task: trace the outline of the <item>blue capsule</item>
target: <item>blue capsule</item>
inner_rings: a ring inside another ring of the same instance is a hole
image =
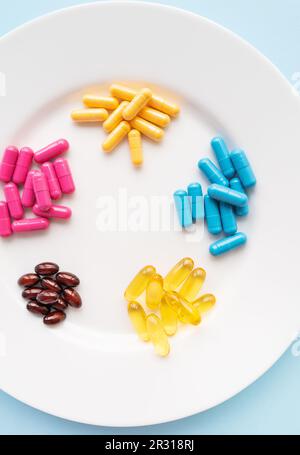
[[[207,224],[208,231],[212,234],[216,235],[222,232],[222,227],[220,214],[218,204],[214,199],[212,199],[207,195],[206,194],[204,198],[205,212],[205,216]]]
[[[233,208],[232,206],[226,203],[222,202],[220,202],[220,210],[221,220],[223,228],[224,233],[227,235],[232,235],[236,233],[237,231],[237,226],[236,219]]]
[[[247,239],[246,235],[245,234],[240,232],[232,236],[226,237],[217,241],[210,245],[209,252],[214,256],[218,256],[229,251],[239,247],[246,243]]]
[[[246,193],[243,187],[239,178],[234,178],[230,180],[230,185],[231,189],[235,190],[242,193],[246,194]],[[248,215],[249,211],[249,207],[248,204],[242,207],[235,207],[235,212],[237,216],[244,216]]]
[[[231,152],[230,156],[235,169],[241,181],[243,186],[246,188],[254,186],[256,183],[256,178],[253,171],[248,159],[244,151],[239,149],[238,149]]]
[[[229,184],[228,180],[210,159],[206,158],[199,160],[198,165],[199,169],[204,173],[208,180],[212,183],[216,183],[220,185],[229,186]]]
[[[246,194],[242,193],[221,185],[215,184],[208,186],[208,193],[210,197],[219,201],[224,202],[225,202],[232,205],[241,207],[247,205],[248,201],[248,198]]]
[[[225,177],[229,179],[233,177],[235,173],[235,170],[233,166],[230,158],[230,154],[226,144],[223,138],[221,137],[216,137],[212,139],[211,144],[213,150],[217,159],[222,172]]]
[[[177,212],[180,225],[185,228],[191,226],[192,224],[192,215],[190,203],[188,195],[186,191],[182,190],[178,190],[173,194],[174,198],[176,210]]]
[[[188,195],[190,198],[191,207],[192,211],[192,218],[193,222],[204,218],[204,201],[202,189],[201,185],[198,183],[191,183],[188,187]]]

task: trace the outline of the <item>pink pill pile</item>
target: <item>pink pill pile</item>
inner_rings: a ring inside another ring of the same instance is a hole
[[[5,149],[0,166],[0,181],[5,182],[4,191],[5,201],[0,201],[0,236],[7,237],[16,232],[21,232],[47,229],[49,225],[49,218],[55,218],[66,219],[70,218],[72,213],[69,207],[53,204],[51,200],[58,200],[64,194],[69,194],[75,192],[75,186],[67,159],[56,157],[69,150],[69,142],[64,139],[60,139],[34,153],[31,148],[25,147],[19,150],[14,146],[10,146]],[[24,218],[24,212],[25,208],[31,208],[36,217],[32,218]],[[31,169],[33,161],[40,164],[39,168]],[[23,189],[21,197],[19,187],[23,184]]]

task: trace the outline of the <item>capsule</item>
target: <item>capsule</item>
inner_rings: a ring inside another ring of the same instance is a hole
[[[147,285],[151,277],[156,273],[156,269],[153,266],[149,265],[147,266],[146,266],[140,270],[129,284],[125,291],[124,296],[127,301],[133,301],[141,295],[146,288]]]
[[[49,190],[47,180],[45,176],[42,172],[38,171],[37,171],[33,174],[32,179],[33,187],[37,206],[40,210],[45,211],[49,210],[52,204]]]
[[[152,92],[149,88],[145,88],[138,92],[135,96],[126,107],[123,112],[123,119],[129,121],[136,117],[142,108],[146,106],[151,99],[152,97]]]
[[[209,249],[210,253],[214,256],[218,256],[225,253],[229,251],[237,248],[245,244],[247,240],[247,238],[245,234],[240,232],[232,236],[227,237],[219,240],[210,245]]]
[[[156,310],[159,306],[164,292],[163,287],[163,280],[162,276],[158,274],[154,274],[150,279],[147,285],[146,290],[146,303],[149,308],[153,310]]]
[[[59,267],[56,263],[50,262],[42,262],[44,263],[40,263],[35,266],[35,272],[39,275],[46,276],[50,276],[55,274],[59,271]]]
[[[177,214],[180,225],[184,228],[186,228],[192,225],[193,221],[192,220],[192,210],[189,198],[187,192],[183,190],[176,190],[173,195]]]
[[[120,103],[120,104],[109,116],[104,122],[103,124],[103,128],[105,132],[109,133],[115,129],[123,119],[123,111],[125,108],[129,103],[128,101],[124,101]]]
[[[83,102],[86,107],[91,108],[103,108],[108,110],[112,110],[116,109],[119,105],[119,103],[117,99],[113,97],[105,96],[100,96],[88,94],[83,97]]]
[[[143,162],[143,150],[142,146],[141,133],[137,130],[133,129],[128,133],[128,137],[130,152],[131,160],[134,165],[138,166],[142,164]]]
[[[42,288],[48,290],[56,292],[59,294],[62,290],[61,286],[52,278],[50,277],[45,277],[41,279],[41,284]]]
[[[153,140],[158,142],[161,141],[164,135],[164,131],[162,129],[151,123],[146,120],[142,119],[141,117],[137,116],[130,123],[132,128],[136,129],[139,131],[147,137]]]
[[[222,202],[220,202],[220,210],[221,220],[223,228],[224,233],[227,235],[232,235],[236,233],[237,231],[237,225],[236,218],[234,212],[234,210],[232,206],[226,203]]]
[[[128,304],[128,314],[132,324],[135,330],[142,341],[148,342],[150,339],[147,329],[146,324],[146,314],[143,308],[139,303],[134,301],[130,301]]]
[[[69,144],[67,140],[64,139],[60,139],[35,152],[34,156],[34,160],[38,163],[43,163],[50,160],[55,158],[59,155],[65,152],[69,149]]]
[[[34,300],[36,300],[40,292],[42,292],[42,289],[38,287],[30,287],[25,289],[24,289],[22,293],[22,297],[25,299]]]
[[[4,201],[0,201],[0,236],[3,237],[7,237],[11,235],[12,233],[10,217],[8,208],[8,204]]]
[[[200,314],[202,314],[206,312],[212,308],[215,304],[216,303],[216,299],[214,295],[210,294],[205,294],[201,296],[196,300],[192,302],[193,306],[195,307],[199,310]]]
[[[44,174],[46,177],[48,185],[51,198],[55,200],[59,199],[62,195],[62,192],[57,177],[54,166],[52,162],[46,162],[41,165],[41,169]]]
[[[183,298],[190,302],[194,300],[201,289],[205,280],[206,276],[206,271],[202,268],[195,268],[190,274],[181,287],[179,293]]]
[[[78,308],[82,306],[82,300],[80,294],[73,288],[66,288],[61,295],[61,296],[69,305],[73,307]]]
[[[21,286],[27,287],[31,287],[36,285],[39,283],[40,279],[39,275],[38,275],[35,273],[29,273],[22,275],[18,280],[18,284]]]
[[[77,122],[100,122],[105,121],[108,117],[109,115],[107,110],[102,108],[92,108],[88,109],[80,109],[72,111],[71,116],[72,119]]]
[[[207,195],[206,194],[204,198],[205,212],[205,217],[207,225],[208,231],[212,234],[216,235],[222,232],[222,227],[220,214],[219,210],[219,206],[218,202],[211,198]]]
[[[29,218],[25,219],[20,219],[12,223],[12,229],[15,233],[31,231],[40,230],[44,230],[48,228],[49,226],[49,221],[45,218]]]
[[[57,302],[53,303],[51,307],[55,309],[64,311],[64,310],[68,308],[68,304],[62,297],[58,297]]]
[[[247,205],[248,201],[248,198],[246,194],[233,190],[233,189],[216,184],[213,184],[208,187],[208,195],[212,198],[216,200],[240,207]]]
[[[68,272],[58,272],[55,278],[58,284],[68,287],[75,287],[79,285],[80,284],[80,280],[79,279],[75,274]]]
[[[41,210],[37,204],[36,203],[33,207],[33,212],[35,215],[47,218],[68,219],[72,216],[72,211],[69,207],[60,205],[54,205],[56,204],[51,205],[50,209],[46,211],[45,210]]]
[[[4,186],[4,193],[5,197],[11,217],[17,220],[22,218],[24,213],[18,188],[15,183],[12,182],[8,183]]]
[[[246,193],[243,187],[239,178],[234,178],[230,180],[230,188],[239,192],[246,194]],[[249,212],[249,208],[248,204],[242,207],[235,207],[235,214],[238,216],[247,216]]]
[[[233,177],[235,173],[235,170],[232,164],[229,151],[225,142],[223,138],[221,137],[216,137],[211,140],[211,145],[223,174],[227,179],[229,179]]]
[[[146,325],[147,329],[150,339],[154,346],[156,354],[163,357],[168,355],[170,351],[170,347],[168,338],[165,332],[161,321],[157,315],[152,313],[147,316],[146,321]]]
[[[192,304],[182,297],[175,291],[165,293],[164,297],[167,303],[176,313],[180,321],[184,323],[189,323],[193,325],[198,325],[201,321],[201,316],[199,310],[195,307]]]
[[[74,192],[75,190],[75,186],[70,168],[69,164],[67,160],[63,158],[60,158],[54,161],[54,167],[56,175],[58,179],[59,183],[61,189],[64,194],[69,194]]]
[[[160,305],[160,315],[162,324],[165,332],[168,336],[172,336],[177,332],[178,320],[176,312],[168,305],[165,298],[163,298]]]
[[[167,291],[172,291],[176,289],[180,286],[190,273],[194,266],[194,262],[190,257],[185,257],[178,262],[168,273],[164,279],[164,289]]]
[[[7,183],[7,182],[11,181],[19,155],[19,150],[14,146],[8,146],[5,150],[3,156],[0,166],[0,180]]]
[[[49,325],[53,325],[61,322],[66,318],[66,314],[63,311],[59,310],[54,310],[56,311],[51,311],[51,312],[44,316],[43,320],[44,324]]]
[[[33,178],[32,178],[36,171],[37,170],[33,170],[28,172],[25,182],[22,194],[21,200],[23,207],[31,207],[34,205],[35,201],[35,195],[33,187]]]
[[[39,304],[35,301],[29,301],[26,306],[27,310],[33,313],[42,315],[46,315],[48,314],[50,310],[45,306]]]
[[[38,303],[45,305],[51,305],[56,302],[59,296],[59,295],[56,291],[45,289],[46,290],[41,290],[41,292],[37,295],[36,299]]]
[[[221,185],[226,186],[230,185],[227,179],[211,160],[207,158],[203,158],[205,159],[201,159],[198,163],[198,167],[211,183],[215,183]]]
[[[130,125],[127,121],[122,121],[114,128],[103,143],[102,146],[103,150],[108,153],[112,151],[124,138],[130,131]]]
[[[34,153],[31,148],[25,147],[20,150],[13,176],[13,182],[17,184],[24,184],[32,163]]]
[[[191,183],[188,187],[188,195],[190,199],[192,214],[192,218],[193,222],[195,222],[199,220],[204,218],[204,201],[201,184],[197,183]]]
[[[171,120],[169,115],[166,114],[150,107],[146,106],[139,113],[139,117],[140,117],[162,128],[168,126]]]
[[[243,150],[238,149],[231,152],[230,156],[234,167],[239,177],[244,188],[248,188],[254,186],[256,183],[256,178],[253,171],[246,154]]]

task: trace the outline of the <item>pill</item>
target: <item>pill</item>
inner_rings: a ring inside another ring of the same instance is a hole
[[[37,314],[46,315],[48,314],[50,310],[48,307],[41,305],[35,301],[29,301],[26,306],[27,310],[33,313]]]
[[[32,178],[35,172],[38,172],[35,170],[33,170],[28,172],[24,185],[21,200],[23,207],[31,207],[34,205],[35,201],[35,195],[33,187],[33,180]]]
[[[233,207],[230,205],[224,202],[220,202],[220,211],[221,219],[223,230],[226,235],[232,235],[236,233],[237,231],[237,225]]]
[[[241,207],[247,205],[248,202],[248,198],[246,194],[245,194],[224,186],[216,184],[213,184],[208,187],[208,195],[212,198],[219,201],[224,202],[225,202],[232,205]]]
[[[13,182],[17,184],[23,184],[25,181],[30,168],[32,163],[34,153],[31,148],[25,147],[20,150],[13,176]]]
[[[129,132],[131,128],[129,123],[125,121],[122,121],[114,128],[103,143],[102,146],[103,150],[108,153],[112,151],[124,138]]]
[[[149,88],[145,88],[140,91],[139,91],[125,108],[123,111],[123,116],[124,120],[130,121],[131,120],[138,115],[138,114],[142,108],[146,106],[151,99],[152,97],[152,92]]]
[[[73,288],[66,288],[61,295],[61,296],[69,305],[73,307],[78,308],[82,306],[82,300],[80,294]]]
[[[80,280],[79,279],[75,274],[68,272],[58,272],[55,278],[58,284],[69,287],[74,287],[79,285],[80,284]]]
[[[38,275],[47,276],[53,275],[57,273],[59,271],[59,267],[56,263],[50,262],[42,262],[44,263],[40,263],[35,266],[35,271]]]
[[[207,225],[208,231],[212,234],[216,235],[222,232],[222,227],[220,214],[219,210],[219,206],[218,202],[211,198],[207,195],[206,194],[204,198],[205,212],[205,217]]]
[[[71,116],[72,119],[77,122],[100,122],[104,121],[108,118],[108,114],[109,115],[107,110],[102,108],[91,108],[89,109],[80,109],[72,111]]]
[[[242,185],[246,188],[254,186],[256,183],[256,178],[253,171],[245,152],[242,150],[238,149],[231,152],[230,156],[234,167],[241,181]]]
[[[5,149],[0,166],[0,180],[4,182],[9,182],[12,178],[18,158],[19,154],[19,150],[14,146],[9,146]]]
[[[12,233],[10,217],[7,202],[3,201],[0,201],[0,236],[3,237],[7,237],[11,235]]]
[[[195,307],[199,310],[200,314],[202,314],[206,312],[212,308],[215,304],[216,303],[216,299],[214,295],[210,294],[205,294],[201,296],[196,300],[192,302]]]
[[[201,316],[199,311],[193,304],[189,302],[178,294],[178,293],[174,291],[164,293],[164,298],[169,306],[175,311],[179,319],[184,323],[189,323],[193,325],[198,325],[201,321]]]
[[[65,152],[69,149],[69,144],[67,140],[64,139],[60,139],[35,152],[34,156],[34,160],[38,163],[43,163],[50,160],[55,158],[59,155]]]
[[[18,284],[25,287],[29,287],[37,285],[39,283],[40,279],[39,275],[38,275],[35,273],[29,273],[22,275],[18,280]]]
[[[53,325],[61,322],[66,318],[66,314],[63,311],[59,310],[54,310],[56,311],[51,311],[50,313],[45,316],[44,316],[43,320],[44,324],[49,325]]]
[[[138,302],[132,301],[128,303],[128,314],[131,322],[134,328],[141,340],[146,342],[150,340],[146,325],[146,314],[143,308]]]
[[[232,189],[240,192],[246,194],[246,193],[243,187],[239,178],[234,178],[230,180],[230,188]],[[238,216],[247,216],[249,212],[249,206],[247,203],[245,206],[241,207],[235,207],[235,214]]]
[[[12,230],[17,233],[20,232],[24,232],[38,230],[43,230],[48,228],[49,226],[49,222],[46,218],[42,218],[38,217],[36,218],[32,218],[20,219],[12,223]]]
[[[54,166],[52,162],[46,162],[41,165],[41,169],[44,174],[46,177],[48,185],[51,198],[55,200],[59,199],[62,195],[62,193],[58,179],[55,170]]]
[[[48,290],[53,291],[59,293],[63,290],[62,289],[60,285],[54,279],[50,277],[44,277],[43,279],[42,277],[41,284],[42,288]]]
[[[119,103],[117,99],[113,97],[105,96],[100,96],[89,94],[88,94],[83,97],[83,101],[84,105],[90,108],[103,108],[105,109],[112,110],[116,109],[119,105]]]
[[[227,237],[219,240],[210,245],[209,250],[212,255],[217,256],[244,245],[246,243],[247,239],[246,235],[243,233],[239,232],[232,236]]]
[[[127,301],[133,301],[137,298],[144,292],[149,281],[152,276],[156,273],[156,269],[152,266],[151,265],[147,265],[138,272],[133,279],[129,284],[125,291],[124,296]]]
[[[120,104],[109,116],[104,122],[103,125],[103,129],[108,133],[110,133],[123,119],[123,114],[122,116],[123,111],[125,108],[129,103],[128,101],[124,101],[120,103]]]
[[[164,289],[167,291],[172,291],[176,289],[180,286],[190,273],[194,266],[194,262],[190,257],[185,257],[178,262],[168,273],[164,279]]]
[[[147,316],[146,321],[146,325],[147,329],[150,339],[154,346],[156,354],[160,356],[168,356],[170,349],[169,341],[159,317],[156,314],[152,313]]]
[[[63,310],[63,311],[68,308],[68,304],[62,297],[58,297],[57,302],[55,302],[52,306],[52,308],[59,310]]]
[[[51,305],[56,302],[59,296],[59,294],[55,291],[50,290],[46,289],[47,290],[41,290],[41,292],[37,295],[36,299],[38,303],[45,305]]]
[[[48,185],[46,177],[44,173],[39,171],[36,171],[32,176],[32,180],[33,186],[36,202],[37,207],[42,211],[45,211],[49,210],[52,204]]]
[[[163,280],[162,276],[158,274],[153,274],[155,275],[152,275],[146,287],[146,303],[149,308],[153,310],[156,310],[159,306],[164,292],[163,287]]]
[[[40,292],[42,292],[42,289],[38,287],[31,287],[23,290],[22,295],[23,298],[31,300],[36,300],[37,297]]]
[[[128,133],[128,137],[130,152],[131,160],[134,165],[138,166],[142,164],[143,162],[143,150],[142,145],[141,134],[138,130],[134,129],[133,129]]]
[[[165,332],[168,336],[172,336],[177,332],[178,320],[176,312],[170,307],[164,298],[163,298],[160,305],[160,315],[162,324]]]
[[[61,190],[63,193],[68,194],[73,193],[75,190],[75,186],[71,171],[69,164],[67,160],[63,158],[60,158],[54,161],[54,167],[56,175],[58,179]]]
[[[36,203],[33,207],[33,212],[35,215],[47,218],[70,219],[71,215],[72,215],[72,211],[69,207],[65,206],[52,204],[50,208],[46,211],[39,208],[37,204]]]
[[[205,280],[206,276],[206,271],[202,268],[199,267],[194,269],[187,278],[180,289],[179,293],[182,297],[190,302],[194,300],[201,289]]]
[[[146,136],[147,137],[153,140],[158,142],[161,141],[164,135],[164,131],[162,129],[155,125],[145,120],[138,116],[137,115],[130,123],[132,128],[136,129]]]
[[[17,220],[22,218],[24,213],[18,188],[15,183],[12,182],[8,183],[4,186],[4,193],[5,197],[11,217]]]
[[[229,179],[233,177],[235,173],[235,170],[232,164],[229,151],[225,142],[223,138],[221,137],[216,137],[211,140],[211,145],[216,157],[222,172],[225,177]]]
[[[211,183],[215,183],[221,185],[228,186],[229,184],[228,180],[227,179],[211,160],[207,158],[203,158],[205,159],[201,159],[198,163],[199,168]]]
[[[146,106],[139,113],[139,117],[140,117],[162,128],[166,127],[170,122],[171,121],[170,116],[164,113],[150,107]]]
[[[173,195],[175,206],[178,218],[180,225],[184,228],[186,228],[192,225],[193,221],[192,220],[192,210],[190,200],[186,191],[182,190],[176,190]]]
[[[190,199],[192,214],[192,218],[193,222],[197,222],[196,221],[204,218],[204,201],[201,184],[197,183],[191,183],[188,187],[188,195]]]

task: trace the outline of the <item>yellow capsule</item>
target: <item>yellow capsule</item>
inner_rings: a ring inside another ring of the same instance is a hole
[[[110,86],[110,92],[112,96],[119,98],[123,100],[131,101],[136,95],[137,94],[137,90],[124,86],[120,84],[114,84]]]
[[[165,298],[163,296],[163,298],[160,305],[160,312],[162,324],[167,335],[171,336],[175,334],[177,330],[177,325],[178,321],[177,314],[167,303]]]
[[[146,321],[146,314],[142,306],[138,302],[132,301],[128,303],[128,314],[131,321],[138,335],[141,339],[142,340],[146,342],[150,340],[150,338],[147,330]]]
[[[75,110],[71,113],[71,117],[74,121],[79,122],[90,122],[105,121],[108,117],[108,112],[106,109],[102,108],[92,108],[90,109],[83,109]]]
[[[130,130],[130,125],[127,121],[122,121],[108,136],[104,142],[103,141],[102,147],[105,152],[111,152],[123,139],[129,132]]]
[[[192,304],[183,298],[175,291],[166,292],[163,299],[165,299],[166,303],[175,311],[178,317],[182,322],[197,325],[201,322],[201,316],[199,310]]]
[[[158,142],[161,141],[164,135],[164,131],[160,128],[153,124],[137,116],[130,123],[132,127],[132,128],[136,129],[149,138],[153,140]]]
[[[162,324],[158,316],[152,313],[147,316],[146,321],[147,331],[149,335],[150,339],[154,346],[156,354],[163,356],[168,356],[170,349],[169,341]]]
[[[165,127],[169,124],[171,119],[170,119],[169,115],[165,114],[164,113],[150,107],[146,106],[139,112],[139,116],[144,119],[160,127]]]
[[[186,280],[183,284],[179,292],[182,297],[189,301],[193,301],[194,300],[201,289],[206,277],[206,271],[202,268],[195,268],[190,274]]]
[[[109,110],[113,110],[117,108],[119,104],[118,100],[117,99],[113,97],[104,96],[100,96],[88,94],[83,97],[83,102],[87,107],[92,108],[104,108]]]
[[[164,293],[163,286],[163,280],[162,276],[158,274],[154,274],[150,279],[147,285],[146,290],[146,303],[149,308],[153,310],[157,309],[159,306]]]
[[[216,299],[214,295],[210,294],[204,294],[196,300],[192,302],[193,306],[199,310],[200,314],[204,313],[211,309],[215,304],[216,303]]]
[[[146,288],[147,285],[151,277],[156,273],[156,269],[153,266],[149,265],[141,269],[133,279],[130,283],[125,291],[124,296],[127,301],[131,301],[134,300],[141,295]]]
[[[151,99],[152,97],[152,92],[149,88],[145,88],[138,92],[125,109],[124,108],[123,114],[123,118],[128,121],[132,120],[133,118],[137,116],[141,109],[146,106]]]
[[[194,262],[191,258],[187,257],[180,260],[169,272],[164,279],[164,289],[167,291],[172,291],[178,288],[183,281],[185,280],[192,270],[194,266]]]
[[[132,129],[128,134],[128,139],[130,151],[131,160],[134,165],[138,166],[142,164],[143,162],[143,150],[142,145],[141,134],[138,130]]]
[[[129,103],[128,101],[122,101],[119,106],[114,110],[103,124],[103,127],[106,132],[109,133],[123,120],[123,116],[122,113],[124,109]]]

